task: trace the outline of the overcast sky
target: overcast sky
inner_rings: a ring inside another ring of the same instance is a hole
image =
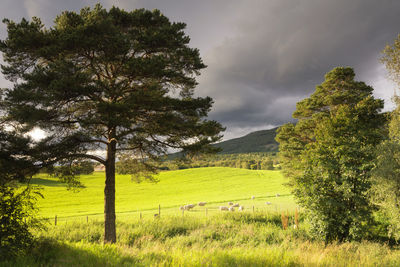
[[[400,1],[396,0],[231,0],[106,0],[101,1],[81,0],[0,0],[0,17],[19,21],[22,17],[29,18],[36,15],[48,26],[52,26],[54,17],[65,9],[78,11],[85,6],[94,6],[98,1],[107,9],[114,5],[127,10],[139,8],[158,9],[173,21],[185,22],[188,26],[186,32],[191,38],[190,46],[198,48],[207,67],[199,78],[198,95],[212,97],[215,102],[209,118],[217,120],[227,127],[224,140],[241,136],[255,130],[267,129],[290,121],[296,102],[308,96],[315,90],[315,86],[323,81],[325,73],[337,66],[350,66],[355,69],[356,79],[364,81],[375,89],[375,96],[385,100],[385,110],[394,108],[390,100],[396,87],[386,77],[386,71],[379,61],[380,53],[386,44],[390,44],[400,32]],[[0,39],[6,38],[6,29],[3,23],[0,28]],[[0,87],[10,86],[4,79],[0,76]]]

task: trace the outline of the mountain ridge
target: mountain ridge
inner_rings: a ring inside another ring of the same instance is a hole
[[[262,130],[251,132],[244,136],[227,140],[213,145],[213,146],[221,148],[222,150],[219,154],[230,154],[243,153],[266,152],[278,152],[279,144],[275,141],[276,131],[279,128],[277,127],[270,129],[266,130]]]

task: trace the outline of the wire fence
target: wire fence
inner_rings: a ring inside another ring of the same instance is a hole
[[[179,206],[164,206],[160,204],[156,207],[152,209],[139,210],[116,212],[116,221],[124,221],[132,219],[156,219],[162,216],[199,216],[197,217],[210,216],[224,212],[232,212],[221,210],[221,202],[217,203],[207,203],[207,205],[201,207],[197,206],[189,210],[186,210]],[[100,221],[104,220],[104,213],[94,213],[90,214],[74,215],[69,216],[55,214],[53,217],[44,217],[39,219],[43,221],[55,226],[71,222],[75,222],[88,223],[94,221]],[[254,213],[263,212],[273,212],[277,213],[284,212],[293,211],[299,207],[293,208],[293,205],[287,204],[274,204],[267,202],[265,206],[259,205],[245,205],[241,211],[236,207],[232,211],[235,212],[250,212]],[[224,206],[228,207],[229,205]]]

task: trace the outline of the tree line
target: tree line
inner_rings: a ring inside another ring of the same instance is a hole
[[[157,166],[159,170],[173,170],[193,168],[206,167],[222,167],[239,168],[253,170],[269,170],[280,169],[278,157],[276,152],[260,152],[258,153],[248,153],[226,154],[200,155],[189,160],[169,159],[168,158],[159,162],[156,166]],[[117,162],[117,166],[119,165]]]

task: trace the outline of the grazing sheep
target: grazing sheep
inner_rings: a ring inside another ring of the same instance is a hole
[[[232,206],[233,207],[239,207],[240,206],[239,203],[237,203]]]
[[[185,205],[184,208],[185,210],[189,210],[195,207],[197,205],[195,204],[187,204],[189,205]]]
[[[204,206],[208,203],[206,202],[200,202],[199,201],[198,206]]]
[[[276,194],[276,197],[279,197],[280,195],[281,194]]]
[[[244,209],[243,205],[242,207],[241,205],[238,210],[241,211],[245,210]]]
[[[269,202],[264,203],[267,205],[271,205],[273,203]]]
[[[250,198],[254,200],[255,198],[255,196],[253,196]]]
[[[185,209],[184,206],[179,206],[181,207],[178,209],[183,210]]]
[[[227,212],[229,209],[229,208],[225,206],[221,206],[218,208],[222,211],[226,210]]]
[[[229,211],[234,212],[235,211],[234,207],[229,207]]]
[[[228,202],[228,205],[231,205],[229,206],[233,205],[233,202]]]

